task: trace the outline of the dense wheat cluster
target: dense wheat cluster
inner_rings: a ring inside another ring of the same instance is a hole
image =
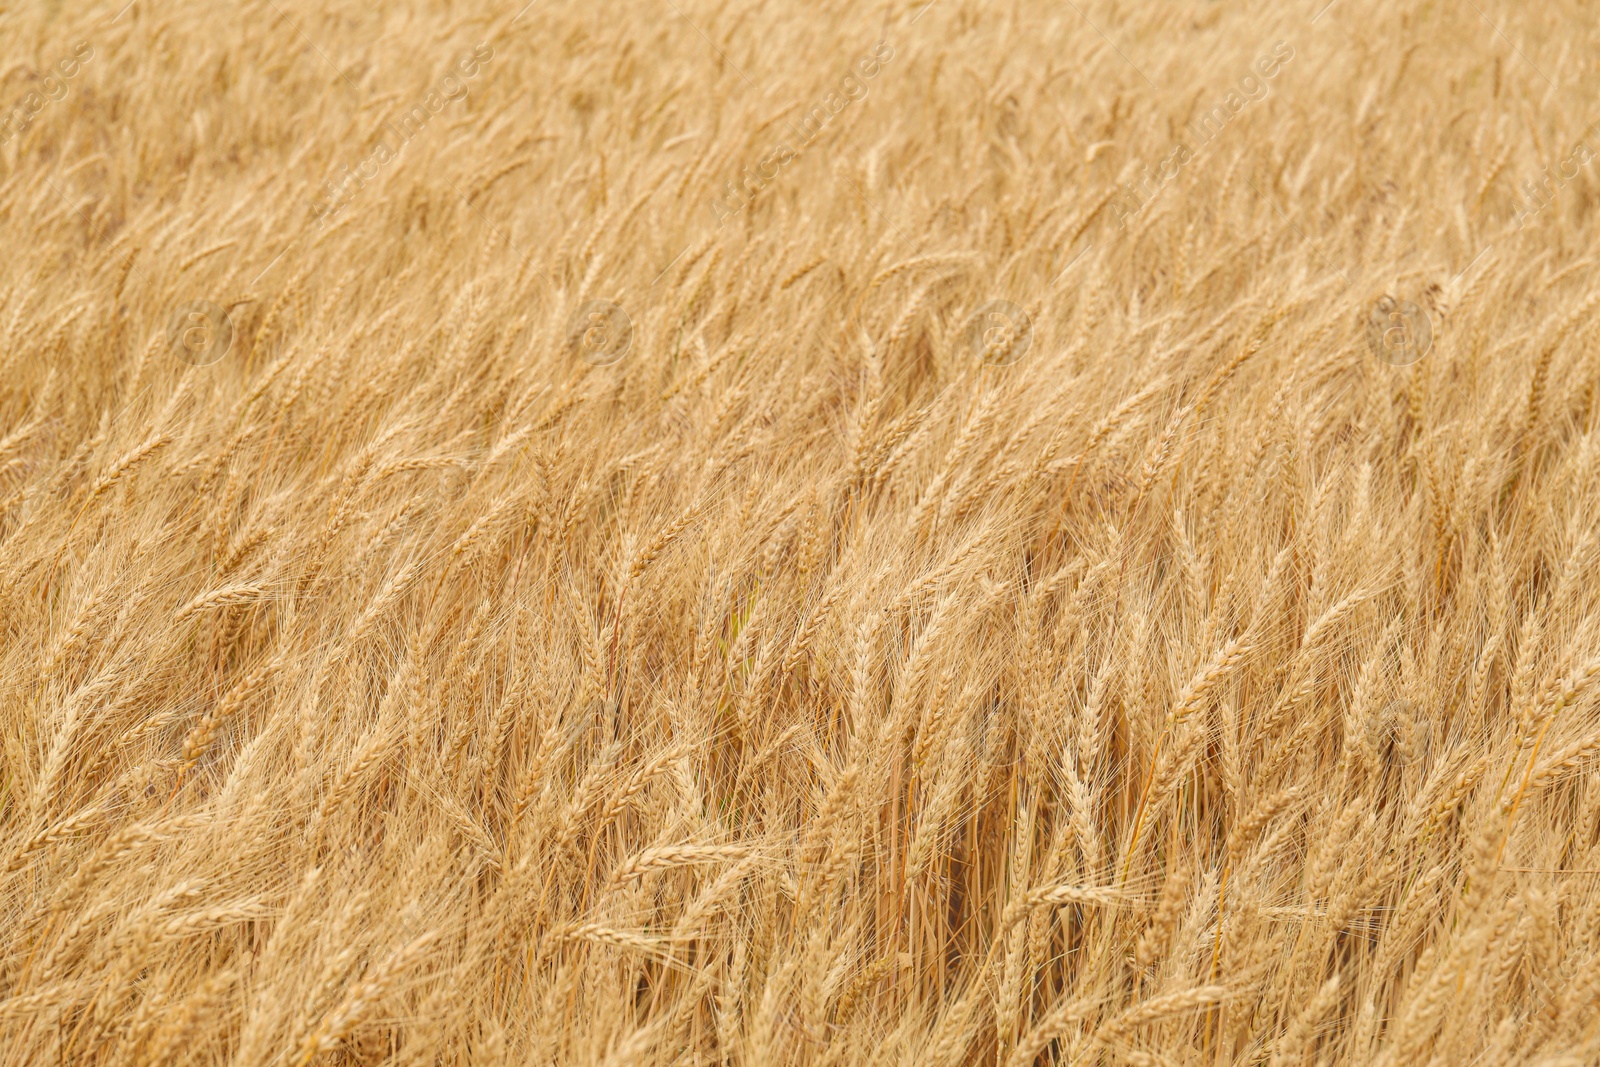
[[[1583,1065],[1600,1061],[1600,381],[1594,121],[1600,118],[1600,33],[1591,4],[1283,2],[627,0],[27,3],[0,18],[0,1065],[48,1064],[1385,1065]]]

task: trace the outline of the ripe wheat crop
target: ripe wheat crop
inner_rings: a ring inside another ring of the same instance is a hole
[[[1600,1062],[1600,179],[1600,32],[1591,3],[1421,2],[634,0],[23,2],[0,14],[0,1067],[32,1065],[1174,1065],[1578,1066]]]

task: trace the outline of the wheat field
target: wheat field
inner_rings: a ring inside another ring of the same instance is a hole
[[[844,2],[825,0],[45,2],[0,11],[0,1065],[1175,1065],[1578,1066],[1600,1062],[1600,289],[1596,289],[1600,36],[1592,3],[1479,0]]]

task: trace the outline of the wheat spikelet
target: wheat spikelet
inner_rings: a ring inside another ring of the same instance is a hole
[[[318,1053],[335,1050],[344,1037],[383,996],[387,987],[414,965],[437,937],[434,931],[418,937],[396,950],[372,969],[347,992],[337,1007],[326,1015],[319,1025],[303,1041],[299,1050],[299,1063],[308,1064]]]
[[[89,499],[93,500],[108,492],[117,482],[128,476],[153,457],[156,453],[172,443],[171,434],[159,433],[152,436],[120,457],[94,481],[89,493]]]
[[[79,812],[36,834],[21,843],[6,866],[6,873],[17,871],[25,865],[32,854],[81,832],[103,817],[105,813],[98,805]]]
[[[1175,1015],[1181,1014],[1222,1002],[1228,995],[1228,987],[1212,985],[1183,990],[1141,1002],[1100,1027],[1095,1033],[1095,1040],[1104,1043],[1112,1042],[1142,1025]]]
[[[260,582],[218,589],[199,595],[180,608],[173,617],[173,622],[179,622],[208,611],[224,608],[252,604],[264,599],[268,588]]]
[[[214,738],[219,725],[239,710],[254,694],[260,690],[279,668],[278,661],[271,661],[260,666],[242,679],[211,709],[207,712],[185,738],[182,757],[184,768],[190,767],[202,757]]]
[[[643,876],[652,871],[684,865],[744,859],[748,850],[738,846],[686,846],[664,846],[644,851],[626,861],[613,872],[610,884],[614,887]]]

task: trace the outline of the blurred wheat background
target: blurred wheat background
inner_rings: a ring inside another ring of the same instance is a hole
[[[1585,140],[1600,112],[1600,26],[1578,1],[909,3],[765,0],[177,2],[10,4],[0,23],[0,631],[0,1064],[1498,1065],[1600,1062],[1600,465],[1596,181]],[[1397,305],[1431,324],[1431,349],[1402,367],[1380,340]],[[1013,309],[998,352],[971,344],[991,301]],[[173,345],[175,314],[218,347]]]

